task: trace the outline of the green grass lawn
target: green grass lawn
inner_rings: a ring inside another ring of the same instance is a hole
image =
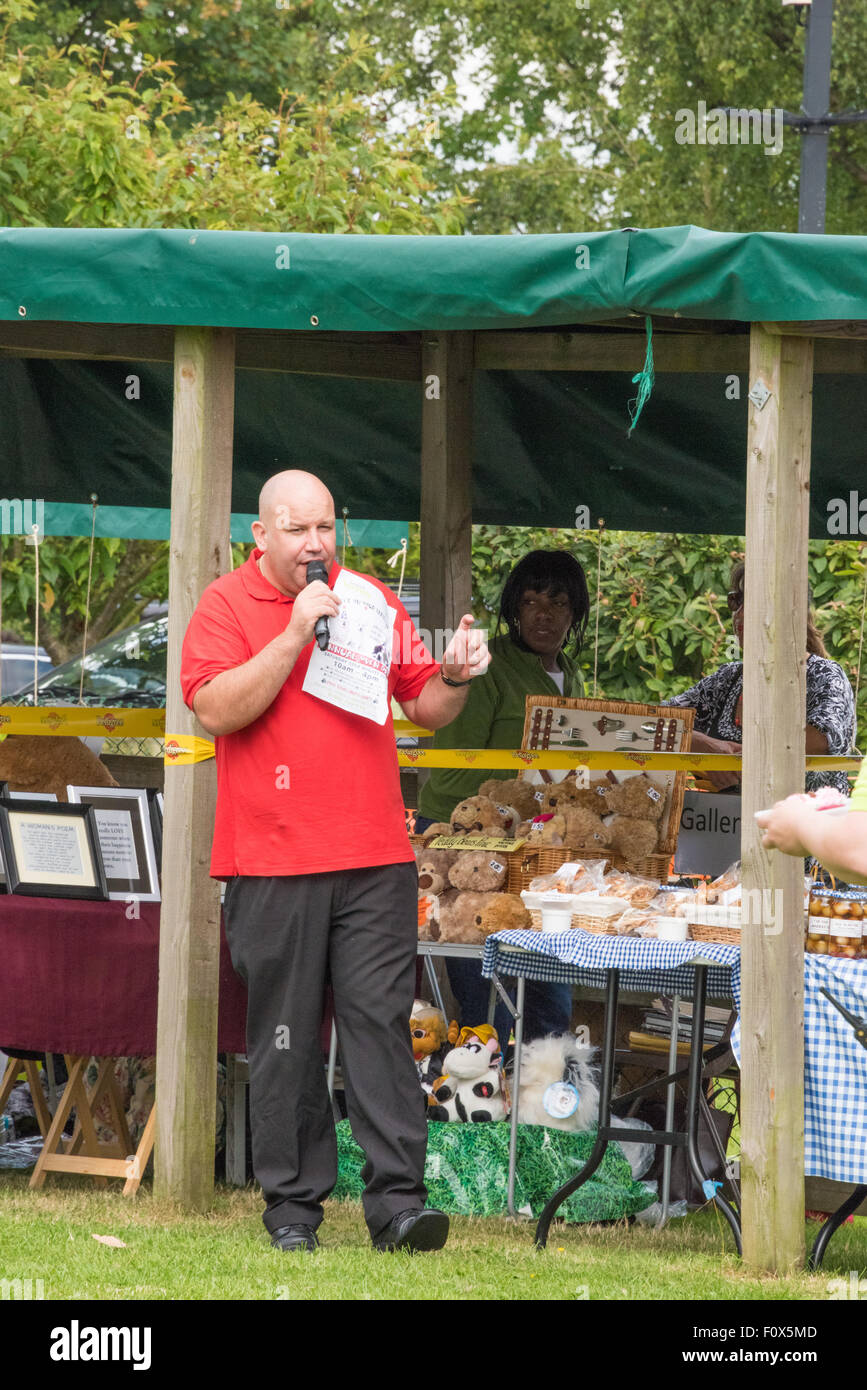
[[[533,1251],[533,1225],[501,1219],[454,1218],[446,1250],[417,1258],[378,1254],[371,1249],[358,1204],[330,1203],[320,1233],[323,1248],[313,1256],[272,1251],[261,1223],[262,1203],[257,1191],[217,1187],[212,1211],[194,1217],[155,1201],[148,1183],[133,1200],[123,1198],[118,1188],[97,1193],[84,1178],[51,1179],[40,1193],[27,1190],[28,1173],[4,1172],[0,1174],[0,1279],[42,1279],[45,1299],[248,1300],[579,1300],[828,1300],[829,1280],[867,1271],[867,1220],[857,1219],[834,1235],[822,1273],[778,1279],[747,1272],[736,1257],[728,1228],[717,1212],[708,1209],[672,1223],[661,1232],[638,1225],[606,1227],[555,1226],[547,1252]],[[116,1236],[126,1248],[110,1248],[92,1239],[94,1234]],[[808,1249],[819,1228],[810,1222],[806,1227]]]

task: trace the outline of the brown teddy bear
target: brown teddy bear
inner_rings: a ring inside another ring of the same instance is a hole
[[[542,794],[539,809],[536,814],[559,813],[564,813],[568,807],[582,805],[582,792],[574,779],[567,778],[547,784],[542,789]]]
[[[541,846],[561,846],[565,843],[566,827],[566,820],[563,814],[556,815],[549,812],[546,816],[541,815],[532,821],[522,823],[518,828],[516,838],[525,839],[528,845],[537,848]]]
[[[439,896],[448,886],[448,874],[457,856],[457,851],[441,850],[434,850],[422,845],[416,849],[415,853],[418,872],[418,896]]]
[[[504,826],[507,818],[488,797],[476,796],[464,800],[455,807],[450,817],[451,835],[487,836],[500,836],[505,834]]]
[[[608,813],[614,813],[636,819],[655,822],[659,821],[663,814],[666,799],[665,788],[657,786],[645,772],[624,778],[620,783],[609,783],[603,794],[603,799]]]
[[[493,892],[503,888],[507,877],[508,867],[504,856],[499,860],[492,851],[457,851],[454,861],[448,871],[448,881],[455,888],[462,891]]]
[[[658,827],[653,821],[620,815],[614,815],[606,824],[610,848],[628,862],[633,862],[655,852],[658,842]]]
[[[564,843],[569,846],[589,850],[606,850],[610,844],[610,831],[598,815],[580,805],[568,805],[563,814],[566,825]]]
[[[488,935],[501,930],[531,926],[530,915],[517,895],[504,892],[483,893],[475,892],[459,892],[451,890],[440,897],[440,941],[464,944],[482,944]]]
[[[478,795],[489,797],[495,804],[512,807],[518,813],[516,823],[525,820],[531,820],[538,812],[539,802],[536,797],[536,792],[540,789],[521,778],[500,779],[491,778],[479,786]]]
[[[608,774],[596,774],[588,778],[587,786],[577,786],[576,804],[599,815],[606,814],[603,798],[606,791],[612,786],[612,782]]]

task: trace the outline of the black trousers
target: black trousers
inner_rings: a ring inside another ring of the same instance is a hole
[[[263,1220],[270,1233],[288,1224],[320,1225],[323,1203],[337,1179],[336,1141],[320,1041],[324,988],[331,981],[349,1117],[354,1136],[366,1154],[364,1212],[370,1234],[375,1235],[400,1211],[423,1207],[427,1196],[423,1181],[428,1125],[411,1050],[409,1023],[414,996],[417,943],[417,869],[412,863],[285,877],[238,877],[228,882],[224,906],[227,936],[233,963],[248,988],[247,1040],[254,1172],[267,1202]]]

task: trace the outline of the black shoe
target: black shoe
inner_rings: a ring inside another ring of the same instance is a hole
[[[438,1250],[446,1244],[449,1227],[449,1217],[444,1213],[434,1209],[411,1209],[397,1214],[373,1239],[374,1248],[381,1251],[407,1250],[411,1252]]]
[[[279,1228],[271,1233],[271,1245],[276,1248],[285,1251],[301,1250],[314,1251],[319,1248],[319,1243],[313,1227],[302,1224],[294,1224]]]

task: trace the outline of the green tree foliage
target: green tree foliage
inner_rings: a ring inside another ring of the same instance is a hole
[[[462,186],[475,197],[467,223],[472,232],[544,232],[689,223],[722,230],[795,230],[800,137],[789,127],[780,154],[767,156],[761,144],[678,144],[678,110],[721,107],[800,110],[805,29],[796,12],[775,0],[731,0],[715,4],[684,0],[511,0],[389,0],[202,0],[108,0],[83,6],[40,4],[51,16],[50,36],[59,44],[109,43],[118,80],[133,82],[142,50],[168,61],[191,109],[179,120],[214,122],[229,91],[275,109],[282,89],[311,96],[343,61],[355,36],[367,35],[370,57],[353,72],[353,90],[362,102],[377,89],[398,127],[410,113],[435,115],[438,183],[450,190],[459,166]],[[829,138],[828,231],[860,234],[867,172],[867,127],[855,124],[836,128]],[[867,108],[867,9],[862,0],[836,0],[831,95],[832,112]],[[114,43],[110,23],[121,18],[138,24],[136,42]]]
[[[106,25],[102,46],[68,41],[62,49],[46,45],[34,25],[33,0],[2,0],[0,19],[16,20],[0,32],[0,217],[6,225],[181,227],[322,232],[451,233],[461,230],[465,196],[435,183],[428,128],[437,111],[426,107],[399,129],[389,120],[393,75],[376,64],[370,43],[352,33],[319,85],[310,91],[279,90],[275,107],[267,107],[242,90],[234,94],[223,87],[219,110],[208,120],[200,120],[171,76],[172,62],[140,51],[136,26],[126,19]],[[117,55],[127,49],[138,71],[116,74]],[[359,78],[367,89],[359,96]]]
[[[512,565],[531,549],[567,548],[584,565],[591,597],[591,611],[581,661],[588,693],[607,698],[652,701],[677,694],[725,662],[740,659],[726,602],[731,567],[744,555],[742,538],[645,533],[573,531],[481,526],[474,528],[473,577],[476,615],[487,620],[497,613],[500,590]],[[867,546],[857,541],[815,541],[809,545],[809,581],[813,592],[817,622],[830,656],[842,665],[858,695],[858,726],[867,738],[867,685],[857,674],[865,670],[862,647],[863,615],[867,576]]]
[[[88,650],[97,642],[138,622],[149,601],[166,599],[168,584],[168,543],[99,539],[94,547],[91,567],[89,537],[48,537],[39,544],[39,641],[57,665],[81,653],[88,607],[87,599],[89,571],[91,588],[87,634]],[[33,641],[36,634],[36,556],[34,547],[18,537],[2,538],[2,596],[3,628],[15,630],[24,641]]]
[[[229,60],[229,50],[216,49],[208,82],[221,96],[210,117],[207,104],[195,111],[171,75],[174,59],[152,56],[132,20],[134,15],[169,6],[95,6],[88,18],[66,6],[34,5],[33,0],[0,0],[0,222],[6,226],[182,227],[331,232],[448,233],[460,230],[463,196],[434,183],[427,123],[436,116],[426,109],[398,129],[390,120],[393,77],[377,63],[367,41],[349,34],[333,62],[321,62],[321,82],[301,94],[257,84],[262,98],[276,98],[272,108],[244,93],[232,96],[219,63]],[[99,540],[94,549],[89,645],[135,622],[149,598],[166,595],[166,544]],[[47,538],[41,545],[40,640],[56,663],[78,653],[82,641],[89,541]],[[4,591],[4,624],[31,640],[35,630],[35,578],[32,548],[10,536],[0,538]],[[273,73],[269,46],[273,24],[255,35],[260,71]],[[160,50],[157,16],[152,14],[147,42]]]

